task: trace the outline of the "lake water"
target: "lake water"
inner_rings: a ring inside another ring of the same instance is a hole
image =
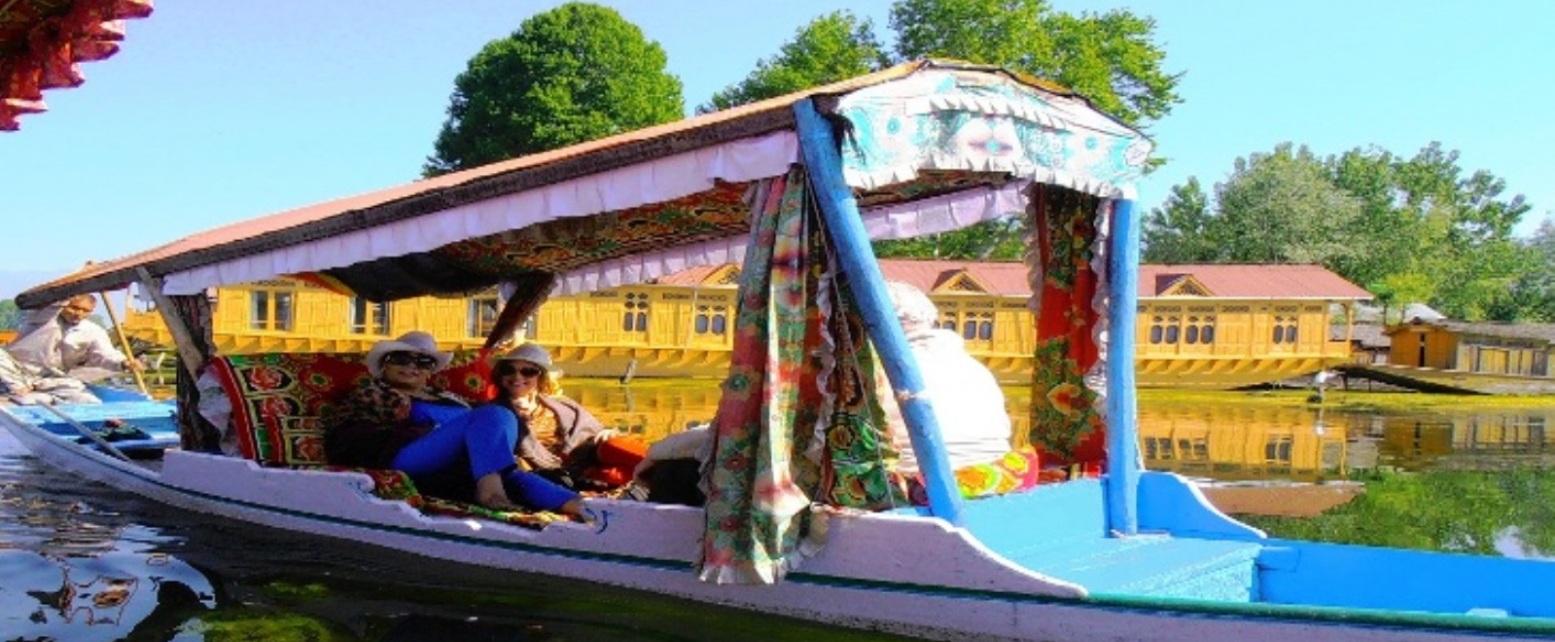
[[[7,434],[0,437],[0,641],[23,640],[615,640],[879,640],[892,638],[552,578],[464,567],[371,548],[294,535],[171,509],[48,470],[27,456]],[[1174,402],[1146,397],[1141,404],[1141,448],[1148,466],[1219,481],[1327,481],[1354,478],[1379,469],[1430,470],[1493,469],[1512,465],[1550,467],[1555,409],[1476,408],[1449,412],[1350,412],[1231,403]],[[627,386],[605,381],[567,381],[568,392],[613,425],[651,438],[712,417],[718,395],[715,381],[639,381]],[[1025,401],[1021,392],[1011,390],[1010,408],[1022,433]]]

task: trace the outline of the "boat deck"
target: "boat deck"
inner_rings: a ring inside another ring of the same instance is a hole
[[[178,447],[180,442],[175,416],[175,408],[170,402],[148,401],[116,401],[102,404],[62,404],[52,407],[69,416],[82,426],[106,435],[107,440],[116,448],[126,454],[155,453],[171,447]],[[37,406],[8,406],[4,409],[23,421],[36,425],[63,437],[76,439],[83,443],[87,440],[78,429],[58,416],[47,407]],[[109,420],[118,420],[131,427],[138,429],[147,436],[143,438],[117,436],[107,430]]]
[[[964,513],[968,529],[986,546],[1004,558],[1028,570],[1083,586],[1091,594],[1123,594],[1239,602],[1257,601],[1257,561],[1264,547],[1258,542],[1181,538],[1160,534],[1143,534],[1126,537],[1108,537],[1103,517],[1094,507],[1102,504],[1100,481],[1087,480],[1039,487],[1033,491],[968,502]]]

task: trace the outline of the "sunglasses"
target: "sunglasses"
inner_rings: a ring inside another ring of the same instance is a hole
[[[497,376],[508,376],[516,373],[525,378],[534,378],[539,376],[544,371],[539,368],[531,366],[526,366],[518,367],[506,364],[503,364],[496,369]]]
[[[435,368],[437,364],[437,359],[429,355],[409,352],[391,352],[383,358],[384,365],[405,366],[413,366],[420,369],[427,370],[431,370]]]

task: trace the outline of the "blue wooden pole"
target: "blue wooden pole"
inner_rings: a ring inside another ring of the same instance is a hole
[[[1109,263],[1112,298],[1108,313],[1107,379],[1108,471],[1106,478],[1106,496],[1108,525],[1111,532],[1134,535],[1138,531],[1137,488],[1140,472],[1137,435],[1137,403],[1135,365],[1135,347],[1139,261],[1139,225],[1133,201],[1123,200],[1116,203],[1113,216],[1113,232]]]
[[[963,506],[930,400],[922,397],[924,385],[916,362],[910,351],[884,286],[884,278],[872,249],[853,193],[843,180],[841,157],[832,129],[810,100],[803,100],[794,106],[801,153],[812,187],[837,250],[842,269],[847,275],[870,337],[880,355],[893,389],[908,394],[898,400],[925,483],[931,513],[957,526],[963,525]]]

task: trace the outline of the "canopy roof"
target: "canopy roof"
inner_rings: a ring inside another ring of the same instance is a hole
[[[125,31],[124,19],[147,17],[152,11],[152,0],[0,0],[0,131],[19,130],[19,116],[44,111],[43,90],[78,86],[85,81],[77,63],[104,59],[118,52]]]
[[[556,274],[565,293],[644,281],[695,266],[740,261],[749,227],[744,198],[756,181],[784,175],[799,158],[793,106],[809,98],[846,134],[841,142],[844,178],[855,192],[872,238],[900,238],[953,229],[1022,209],[1023,189],[1033,181],[1058,184],[1104,197],[1130,197],[1151,145],[1141,134],[1094,110],[1087,101],[1060,87],[991,67],[939,61],[920,61],[773,99],[555,150],[211,229],[125,258],[95,265],[18,295],[17,304],[30,309],[78,293],[120,288],[147,275],[163,279],[168,294],[193,294],[218,285],[254,282],[285,275],[311,278],[374,300],[466,292],[542,273]]]

